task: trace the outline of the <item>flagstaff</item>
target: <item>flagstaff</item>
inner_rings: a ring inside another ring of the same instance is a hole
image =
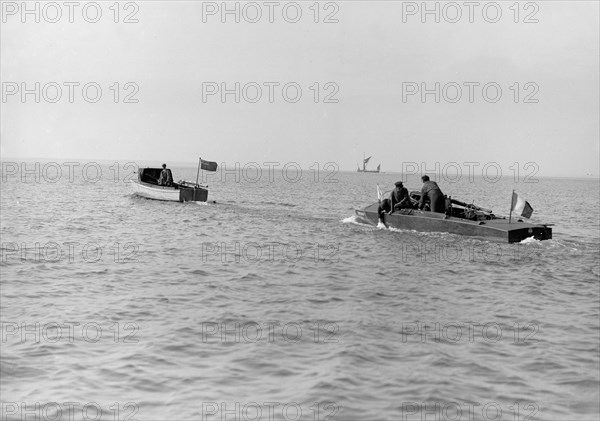
[[[201,157],[199,157],[199,161],[197,173],[196,185],[198,185],[199,174],[201,165]]]
[[[511,199],[511,203],[509,217],[509,225],[511,222],[512,216],[512,212],[514,205],[514,189],[512,190]]]

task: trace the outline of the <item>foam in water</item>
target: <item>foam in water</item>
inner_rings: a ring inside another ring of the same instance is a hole
[[[348,223],[361,225],[365,225],[360,218],[356,215],[352,215],[352,216],[345,218],[340,222],[344,223]]]
[[[541,244],[541,241],[536,239],[532,236],[533,237],[529,237],[521,241],[520,244]]]

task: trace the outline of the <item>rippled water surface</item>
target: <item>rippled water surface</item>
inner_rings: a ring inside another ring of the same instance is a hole
[[[107,166],[100,181],[93,183],[76,174],[72,182],[64,175],[57,183],[9,176],[2,181],[1,210],[2,255],[1,298],[2,335],[0,377],[4,419],[21,419],[21,404],[34,411],[36,402],[48,410],[47,419],[61,414],[67,420],[67,402],[74,402],[73,419],[84,419],[84,404],[93,420],[96,404],[105,419],[178,420],[206,419],[375,420],[421,419],[428,411],[439,419],[547,419],[596,420],[599,415],[600,332],[599,325],[599,180],[539,178],[538,183],[516,183],[508,177],[492,184],[481,178],[450,183],[439,180],[444,193],[507,214],[513,187],[534,207],[533,221],[554,223],[554,240],[509,245],[445,234],[385,230],[358,223],[353,210],[375,201],[375,185],[391,186],[400,175],[338,173],[325,180],[326,172],[305,171],[295,184],[276,173],[272,182],[266,170],[257,182],[218,173],[210,179],[209,205],[167,203],[133,197],[124,171],[116,181]],[[173,168],[175,179],[196,179],[195,168]],[[414,176],[407,187],[419,188]]]

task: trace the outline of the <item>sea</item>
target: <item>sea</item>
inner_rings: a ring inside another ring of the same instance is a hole
[[[399,179],[411,190],[420,189],[420,174],[343,172],[332,162],[301,169],[298,164],[232,165],[212,173],[200,172],[200,181],[210,186],[207,204],[154,201],[133,196],[130,182],[136,178],[137,163],[25,162],[3,162],[1,190],[0,381],[2,420],[293,420],[298,421],[367,420],[598,420],[600,416],[600,184],[597,178],[551,178],[505,170],[503,176],[431,174],[445,194],[508,216],[513,190],[533,206],[532,222],[553,224],[553,239],[509,244],[448,234],[388,229],[361,223],[354,211],[377,201],[377,186],[389,191]],[[171,166],[175,180],[197,180],[196,166]]]

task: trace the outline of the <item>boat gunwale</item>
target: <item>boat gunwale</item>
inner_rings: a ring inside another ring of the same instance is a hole
[[[177,191],[181,190],[180,186],[178,185],[177,187],[173,186],[165,186],[157,185],[137,180],[133,180],[132,182],[141,185],[145,187],[164,190],[173,191]],[[187,189],[202,190],[209,190],[205,187],[201,186],[182,186]]]
[[[137,180],[132,181],[134,182],[145,187],[158,189],[165,190],[170,190],[174,191],[181,190],[177,187],[171,186],[165,186],[157,185]]]

